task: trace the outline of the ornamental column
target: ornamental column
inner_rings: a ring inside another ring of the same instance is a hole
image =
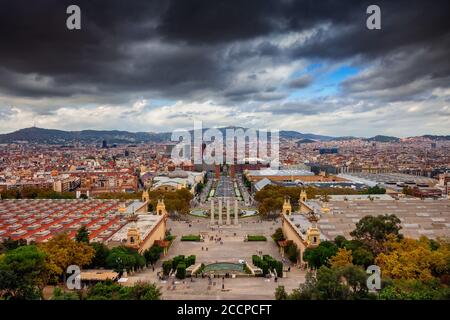
[[[211,199],[211,208],[210,215],[211,213],[210,221],[211,225],[214,225],[215,221],[214,220],[214,201],[215,200]]]
[[[222,199],[219,199],[219,205],[217,206],[219,206],[218,210],[219,208],[219,213],[218,224],[221,225],[222,225],[223,221],[222,220]]]
[[[226,224],[229,225],[231,224],[230,213],[230,202],[228,198],[226,202],[227,207],[226,210],[227,210],[226,213],[227,217],[226,215]]]
[[[234,220],[234,224],[237,225],[238,225],[238,202],[239,201],[235,200],[234,205],[234,213],[235,215]]]

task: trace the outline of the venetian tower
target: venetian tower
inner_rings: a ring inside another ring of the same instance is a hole
[[[147,202],[147,204],[150,200],[150,198],[149,194],[148,189],[145,189],[142,194],[142,200],[143,202]]]
[[[134,215],[129,218],[130,223],[131,221],[131,226],[128,228],[127,233],[127,246],[134,248],[139,248],[141,242],[140,231],[136,224],[137,220],[138,219],[136,215]]]
[[[284,199],[284,201],[281,214],[291,215],[292,211],[292,208],[289,197],[286,196]]]
[[[164,201],[163,199],[159,199],[157,203],[156,210],[157,215],[167,215],[167,211],[165,207]]]
[[[300,193],[299,203],[303,202],[306,203],[307,198],[307,194],[305,190],[303,188]]]
[[[306,203],[307,199],[307,194],[305,190],[303,188],[300,193],[299,204],[299,212],[305,214],[310,214],[312,210],[310,206]]]
[[[320,231],[317,227],[317,223],[319,220],[319,216],[313,212],[311,212],[307,217],[311,225],[308,229],[306,233],[306,241],[308,245],[308,247],[312,246],[313,247],[318,246],[320,243]]]

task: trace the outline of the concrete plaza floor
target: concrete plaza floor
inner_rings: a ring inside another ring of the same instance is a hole
[[[190,278],[180,281],[174,278],[167,281],[158,281],[157,272],[161,270],[162,261],[170,259],[177,255],[196,255],[196,263],[231,262],[237,263],[239,259],[251,262],[251,256],[259,251],[264,254],[268,254],[279,260],[282,258],[275,243],[270,237],[279,226],[279,222],[267,221],[261,221],[258,217],[240,219],[240,226],[209,227],[209,219],[192,219],[188,222],[168,221],[168,227],[173,235],[177,236],[171,247],[167,256],[158,261],[155,270],[149,269],[129,276],[126,284],[131,285],[138,281],[147,281],[156,282],[163,292],[163,299],[236,299],[240,300],[251,299],[274,299],[275,288],[279,285],[284,285],[288,291],[298,287],[305,279],[305,271],[296,268],[289,262],[285,260],[285,269],[291,266],[291,271],[287,273],[287,278],[278,278],[277,282],[272,279],[267,279],[260,277],[253,277],[225,278],[224,283],[225,290],[222,290],[222,278],[214,278],[211,285],[207,278]],[[181,235],[202,234],[205,238],[205,242],[180,242]],[[264,235],[268,238],[266,242],[244,242],[244,238],[247,234],[258,235]],[[221,238],[221,242],[210,240],[211,236]]]

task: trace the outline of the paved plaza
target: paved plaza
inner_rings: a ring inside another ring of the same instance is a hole
[[[273,279],[266,279],[261,277],[227,278],[223,281],[225,290],[222,290],[222,278],[215,278],[210,285],[208,278],[188,278],[183,281],[172,279],[168,281],[158,281],[157,272],[161,270],[162,261],[170,259],[177,255],[196,255],[196,263],[232,262],[237,263],[241,259],[251,262],[251,256],[261,250],[263,254],[268,254],[279,260],[282,258],[275,243],[270,237],[279,225],[279,221],[262,221],[258,217],[240,219],[239,227],[231,226],[210,228],[208,219],[193,219],[189,222],[168,221],[168,227],[173,235],[177,236],[170,249],[169,254],[158,262],[154,271],[150,269],[133,275],[128,278],[129,286],[137,281],[153,281],[158,283],[162,290],[164,299],[274,299],[275,288],[279,285],[283,285],[289,290],[296,289],[305,278],[305,271],[298,269],[285,260],[285,269],[291,266],[291,271],[287,273],[287,277],[279,279],[276,283]],[[180,242],[181,235],[202,234],[205,238],[205,242]],[[244,237],[248,234],[264,235],[269,239],[265,242],[244,242]],[[221,238],[221,241],[210,240],[211,236]]]

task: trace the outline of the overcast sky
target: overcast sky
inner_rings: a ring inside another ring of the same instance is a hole
[[[293,1],[289,0],[219,1],[210,0],[152,1],[5,0],[0,2],[0,133],[32,126],[70,130],[95,129],[115,129],[133,131],[168,131],[178,128],[191,128],[194,120],[202,120],[205,127],[229,125],[298,131],[338,136],[372,136],[378,134],[405,136],[428,134],[450,134],[450,1]],[[66,27],[66,8],[71,4],[78,4],[82,10],[81,31],[69,31]],[[367,30],[366,25],[366,7],[374,3],[381,7],[382,30]]]

